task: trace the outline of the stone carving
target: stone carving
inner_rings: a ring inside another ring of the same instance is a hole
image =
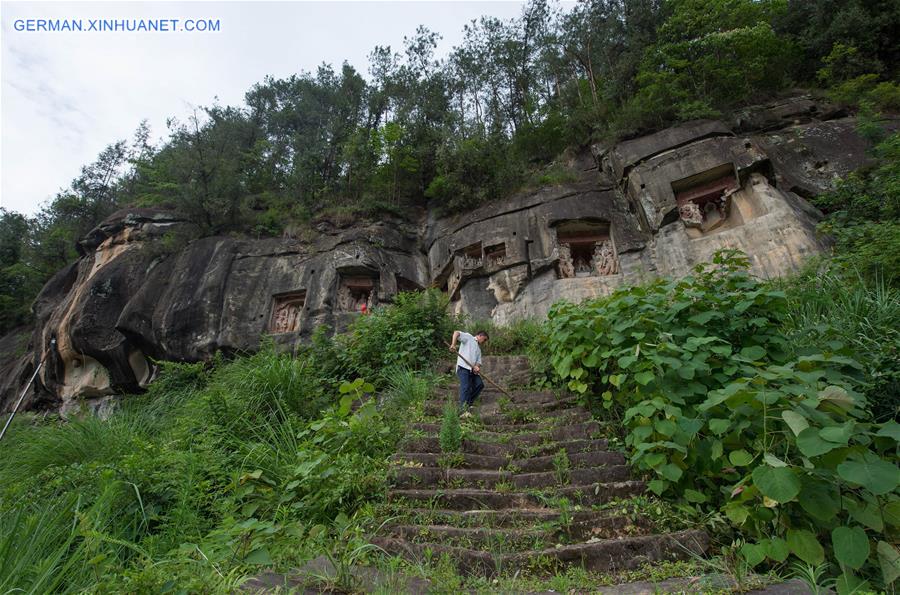
[[[570,278],[575,277],[575,268],[572,260],[571,251],[568,244],[562,243],[558,245],[559,255],[559,270],[560,278]]]
[[[370,311],[375,304],[376,294],[372,280],[368,279],[348,279],[342,281],[338,290],[337,297],[337,309],[346,312],[363,312]]]
[[[270,328],[270,333],[281,333],[296,332],[300,330],[301,313],[305,302],[305,292],[303,293],[276,297]]]
[[[700,228],[703,223],[703,214],[697,204],[692,202],[687,202],[679,207],[679,214],[682,221],[686,226]]]
[[[595,245],[593,256],[593,264],[597,274],[601,276],[608,275],[612,275],[618,273],[618,262],[612,244],[610,240],[605,240]]]

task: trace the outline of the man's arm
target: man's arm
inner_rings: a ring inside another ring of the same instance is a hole
[[[459,330],[455,330],[452,336],[450,347],[450,351],[452,352],[456,352],[456,348],[458,337],[459,339],[460,332]]]

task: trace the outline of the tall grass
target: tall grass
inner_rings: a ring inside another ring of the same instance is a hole
[[[379,367],[380,377],[370,379],[385,388],[376,408],[369,406],[356,415],[340,406],[334,363],[313,345],[294,358],[266,344],[258,353],[206,364],[167,364],[146,395],[123,397],[107,421],[92,417],[43,421],[27,415],[19,417],[0,446],[0,592],[157,592],[167,584],[205,592],[213,585],[233,585],[241,575],[253,573],[268,541],[290,538],[287,525],[329,522],[337,512],[352,513],[354,507],[378,497],[386,477],[387,460],[407,420],[406,409],[426,398],[436,379],[410,366]],[[296,542],[274,548],[296,556]],[[253,487],[246,480],[248,474],[257,476]]]
[[[785,332],[801,353],[806,346],[827,344],[834,349],[849,348],[867,368],[865,387],[875,418],[881,421],[897,416],[900,411],[900,290],[881,277],[868,280],[859,275],[839,275],[828,271],[819,273],[808,271],[781,284],[788,294],[789,307],[785,319]]]

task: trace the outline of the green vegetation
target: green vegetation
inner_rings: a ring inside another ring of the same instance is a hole
[[[506,21],[485,17],[466,26],[462,42],[441,60],[435,56],[439,35],[420,26],[399,48],[375,47],[369,57],[368,77],[347,63],[260,82],[247,91],[243,105],[202,107],[185,120],[171,119],[166,139],[154,146],[148,125],[140,124],[132,140],[112,143],[33,219],[0,210],[0,335],[29,320],[28,306],[46,280],[76,257],[76,242],[114,210],[127,206],[176,208],[195,225],[190,234],[160,240],[161,254],[194,237],[227,233],[307,237],[313,226],[326,221],[339,226],[384,216],[409,217],[426,205],[446,213],[463,211],[529,186],[561,183],[573,179],[560,158],[567,150],[635,135],[690,118],[727,116],[730,111],[798,87],[822,87],[836,102],[870,112],[900,109],[900,55],[894,42],[900,31],[900,8],[890,0],[813,1],[775,0],[591,0],[564,9],[548,0],[530,0],[520,17]]]
[[[900,437],[895,396],[883,395],[884,379],[854,358],[868,353],[895,350],[898,293],[883,286],[870,289],[860,280],[842,294],[808,294],[802,282],[792,297],[748,275],[749,262],[740,253],[720,252],[711,265],[698,265],[693,275],[680,280],[658,280],[643,286],[620,289],[610,296],[577,305],[559,303],[549,315],[554,368],[570,389],[601,402],[608,415],[623,422],[632,465],[650,475],[649,489],[700,513],[724,515],[730,526],[724,533],[741,540],[740,553],[750,567],[765,565],[777,567],[791,557],[813,567],[828,564],[824,572],[838,578],[839,590],[888,588],[897,576],[895,543],[900,527],[900,468],[896,465]],[[862,316],[848,301],[865,310],[866,321],[889,334],[859,338]],[[810,313],[817,318],[815,333],[810,331]],[[871,291],[882,293],[873,302]]]
[[[442,452],[448,455],[459,452],[462,445],[462,430],[459,417],[460,413],[456,405],[451,402],[447,402],[444,407],[439,437],[439,442]]]
[[[205,364],[164,364],[164,371],[145,395],[127,397],[107,421],[92,416],[66,421],[19,417],[0,447],[0,589],[33,592],[70,591],[113,592],[158,592],[176,587],[192,592],[229,591],[261,565],[291,566],[326,552],[342,563],[368,553],[371,547],[359,549],[359,522],[349,520],[368,503],[383,498],[387,479],[387,460],[405,433],[409,411],[425,400],[437,381],[427,371],[432,361],[425,357],[381,369],[371,381],[342,382],[370,360],[357,350],[355,335],[374,324],[390,326],[423,308],[435,307],[429,322],[440,328],[452,323],[431,295],[406,296],[377,313],[380,323],[366,320],[344,337],[333,341],[321,337],[293,358],[267,345],[257,354]]]

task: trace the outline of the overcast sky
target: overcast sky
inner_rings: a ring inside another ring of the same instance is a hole
[[[2,30],[2,63],[0,99],[0,207],[31,214],[76,176],[81,166],[94,160],[104,147],[120,139],[130,139],[141,120],[148,119],[155,140],[165,136],[167,117],[183,118],[196,106],[210,105],[217,96],[222,104],[239,105],[250,86],[267,76],[284,77],[302,70],[313,70],[324,61],[337,65],[346,60],[367,76],[367,56],[375,45],[388,45],[400,50],[404,35],[411,35],[420,23],[444,36],[438,51],[442,56],[461,41],[463,25],[484,14],[508,19],[520,14],[521,1],[489,2],[144,2],[122,3],[92,2],[0,3]],[[14,22],[25,19],[81,19],[85,30],[89,19],[168,19],[216,19],[221,23],[219,32],[108,32],[16,31]]]

